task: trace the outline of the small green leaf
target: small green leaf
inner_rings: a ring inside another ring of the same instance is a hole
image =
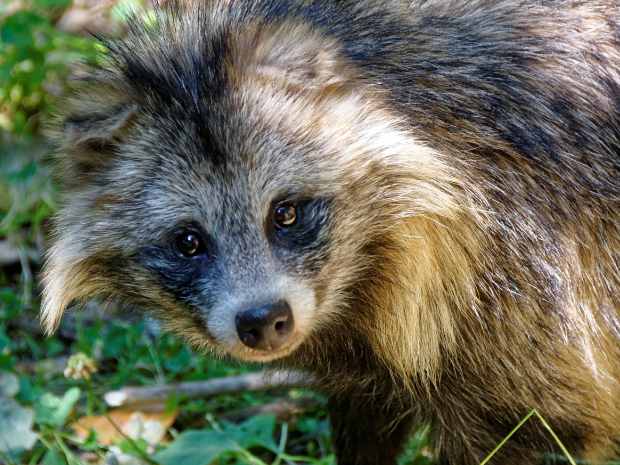
[[[33,26],[39,25],[48,23],[45,19],[40,17],[35,14],[28,11],[20,11],[8,17],[0,29],[1,29],[0,36],[4,43],[23,47],[32,45],[34,42],[32,31]]]
[[[71,412],[75,404],[79,398],[81,392],[79,388],[73,387],[66,392],[60,404],[56,410],[55,415],[58,424],[62,424]]]
[[[19,302],[19,298],[18,297],[14,291],[10,289],[4,288],[5,289],[0,289],[0,300],[7,303],[15,303]]]
[[[37,422],[53,425],[62,425],[72,410],[80,395],[80,389],[75,387],[68,390],[65,394],[62,399],[50,393],[46,393],[40,398],[39,403],[35,405],[34,409],[36,414]]]
[[[239,444],[243,448],[247,448],[255,446],[261,446],[270,450],[276,454],[279,450],[273,438],[275,427],[275,415],[257,415],[244,422],[239,425],[231,424],[224,424],[224,433],[231,439]]]
[[[140,438],[132,441],[139,450],[142,453],[140,453],[135,449],[130,440],[124,439],[120,444],[120,448],[122,453],[138,457],[141,457],[141,455],[146,453],[146,450],[149,444],[145,439]]]
[[[207,465],[227,452],[235,450],[236,446],[230,439],[218,432],[213,430],[203,431],[184,431],[173,444],[166,449],[156,452],[149,457],[161,465]]]
[[[120,327],[112,327],[109,331],[102,336],[104,343],[104,356],[114,358],[123,355],[127,351],[126,336],[126,332],[124,328]]]
[[[65,347],[58,339],[54,338],[44,339],[45,349],[45,354],[49,357],[55,357],[61,354]],[[49,360],[53,363],[53,358]]]
[[[34,421],[34,413],[32,409],[20,406],[12,398],[0,396],[0,451],[18,454],[26,450],[30,450],[36,442],[38,437],[31,429]]]
[[[0,353],[5,354],[7,354],[11,352],[11,340],[5,334],[1,333],[0,334]]]
[[[186,369],[190,366],[192,357],[189,348],[183,346],[172,358],[168,359],[164,362],[164,367],[174,373],[178,373]]]
[[[33,162],[31,162],[24,167],[19,171],[7,174],[6,179],[11,183],[24,183],[38,174],[38,169],[37,165]]]
[[[20,389],[19,393],[16,397],[16,400],[21,404],[28,403],[32,403],[36,401],[43,395],[44,391],[39,387],[33,385],[26,377],[20,376],[19,381],[20,385]]]
[[[15,374],[8,372],[0,372],[0,396],[13,397],[19,392],[20,388],[19,380]]]
[[[36,421],[39,423],[43,423],[55,425],[54,417],[54,413],[56,409],[60,403],[61,399],[58,397],[50,393],[44,393],[40,398],[38,403],[34,405],[34,409],[36,416]]]
[[[185,401],[187,401],[187,396],[184,394],[177,396],[174,388],[170,393],[166,400],[165,405],[165,410],[168,414],[180,408],[180,404]]]
[[[67,465],[67,463],[63,457],[55,450],[48,450],[45,455],[42,461],[41,460],[41,465]]]
[[[7,83],[11,77],[11,72],[12,66],[9,64],[5,64],[0,66],[0,82]]]
[[[94,429],[92,427],[89,431],[88,437],[86,439],[83,443],[79,444],[79,449],[85,451],[96,451],[100,449],[99,441],[98,436]]]

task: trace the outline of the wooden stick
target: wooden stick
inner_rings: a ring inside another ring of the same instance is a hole
[[[306,387],[311,385],[311,378],[298,372],[280,371],[263,371],[235,376],[199,381],[157,386],[141,387],[127,387],[104,394],[104,399],[110,407],[119,407],[137,409],[142,409],[154,404],[163,404],[169,396],[171,392],[175,391],[176,395],[185,394],[189,399],[201,398],[228,393],[254,391],[276,388]]]

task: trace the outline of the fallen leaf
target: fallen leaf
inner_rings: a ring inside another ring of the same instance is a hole
[[[124,434],[133,439],[144,439],[150,444],[154,445],[163,439],[168,428],[173,424],[179,413],[178,410],[168,414],[164,413],[143,413],[139,411],[131,412],[119,410],[114,410],[109,412],[110,417],[114,423]],[[91,428],[97,433],[99,441],[102,445],[107,446],[124,439],[105,415],[98,416],[85,416],[70,425],[75,431],[75,435],[85,441]]]

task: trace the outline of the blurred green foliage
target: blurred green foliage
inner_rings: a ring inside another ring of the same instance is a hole
[[[11,2],[0,11],[0,128],[15,134],[24,135],[37,135],[47,111],[65,89],[68,75],[72,71],[67,63],[76,63],[83,59],[93,59],[96,55],[96,47],[92,41],[65,33],[57,29],[55,23],[71,0],[35,0],[21,5],[16,2]]]

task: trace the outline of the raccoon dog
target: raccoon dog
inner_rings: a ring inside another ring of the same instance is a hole
[[[590,461],[613,458],[620,436],[620,6],[616,0],[232,0],[165,5],[147,24],[134,19],[124,39],[101,39],[109,50],[106,65],[90,68],[60,109],[53,131],[64,198],[46,265],[43,320],[51,331],[69,303],[99,296],[146,310],[195,346],[251,361],[268,361],[309,371],[328,398],[333,441],[339,464],[394,464],[413,423],[430,423],[432,443],[440,464],[478,464],[532,408],[538,409],[571,453]],[[535,464],[557,450],[553,438],[537,420],[531,420],[501,449],[496,464]]]

